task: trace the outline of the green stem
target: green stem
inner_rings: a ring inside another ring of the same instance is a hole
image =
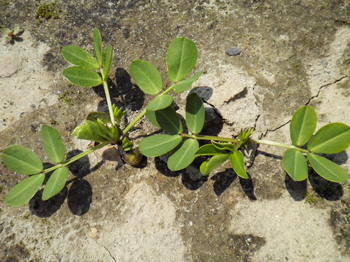
[[[101,143],[96,146],[85,151],[69,159],[62,163],[58,164],[54,166],[44,170],[44,173],[48,173],[53,171],[61,167],[65,167],[74,162],[97,150],[108,144],[109,143]]]
[[[254,142],[260,144],[270,145],[284,148],[293,149],[299,151],[303,153],[309,153],[311,152],[305,149],[300,148],[293,145],[288,144],[284,144],[272,141],[266,140],[258,140],[250,139],[251,142]]]
[[[235,144],[239,142],[239,140],[232,138],[226,138],[213,136],[201,135],[197,135],[183,134],[179,134],[183,137],[189,138],[193,138],[199,140],[211,140],[223,142],[230,142]]]
[[[105,94],[108,107],[110,117],[112,125],[115,126],[115,122],[114,115],[112,108],[112,104],[109,91],[108,86],[107,80],[103,80],[103,85]],[[103,69],[101,67],[100,71],[103,79],[108,79],[108,77],[105,77]]]

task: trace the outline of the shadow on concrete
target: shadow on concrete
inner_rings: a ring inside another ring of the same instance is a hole
[[[237,176],[232,170],[228,169],[225,170],[225,171],[217,173],[213,176],[212,176],[211,180],[215,181],[213,185],[214,191],[214,193],[218,196],[219,196],[236,180]]]
[[[304,199],[305,199],[307,192],[307,180],[301,181],[294,181],[290,176],[286,174],[285,177],[285,185],[287,190],[292,198],[296,201],[301,201]]]
[[[314,191],[321,197],[327,200],[332,201],[336,201],[341,199],[344,193],[344,192],[343,188],[341,184],[329,181],[323,178],[316,173],[312,170],[309,170],[309,181]]]

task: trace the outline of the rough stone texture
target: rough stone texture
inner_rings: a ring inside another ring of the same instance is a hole
[[[132,119],[150,98],[142,94],[129,80],[127,73],[130,62],[139,58],[152,61],[165,78],[164,53],[170,41],[177,36],[193,38],[199,49],[198,70],[207,71],[195,84],[192,92],[198,92],[206,103],[208,122],[205,127],[205,132],[232,137],[244,127],[255,127],[254,137],[289,143],[288,123],[293,112],[302,105],[309,104],[316,108],[319,118],[319,127],[330,122],[339,121],[349,125],[349,79],[350,3],[346,1],[249,1],[152,1],[56,1],[60,18],[37,21],[35,12],[41,3],[37,1],[0,1],[2,12],[0,26],[13,28],[16,24],[25,29],[22,42],[0,46],[1,60],[11,62],[10,67],[1,62],[0,95],[2,122],[0,130],[1,148],[11,144],[20,144],[31,148],[46,161],[40,138],[40,127],[44,124],[54,125],[63,136],[70,156],[85,150],[89,143],[75,140],[70,134],[91,110],[105,110],[106,104],[101,89],[72,87],[60,75],[66,64],[59,53],[65,45],[76,44],[92,51],[90,33],[95,26],[101,30],[105,42],[114,45],[114,59],[110,84],[114,102],[129,110],[127,118]],[[71,179],[61,194],[47,202],[40,201],[40,193],[24,208],[10,208],[0,201],[0,261],[228,261],[338,261],[348,261],[350,252],[349,208],[350,204],[349,184],[328,183],[313,173],[306,182],[295,183],[286,176],[280,165],[284,149],[261,145],[258,149],[253,164],[248,170],[253,180],[241,180],[230,170],[222,167],[208,177],[198,174],[198,162],[184,171],[170,172],[159,158],[145,160],[141,169],[125,165],[119,168],[101,163],[93,153],[70,167]],[[22,178],[1,165],[0,182],[0,200]],[[137,139],[156,130],[146,120],[142,120],[131,135]],[[349,150],[333,156],[333,160],[350,172]],[[244,52],[238,56],[226,56],[225,47],[239,46]],[[176,97],[179,112],[183,112],[185,93]]]

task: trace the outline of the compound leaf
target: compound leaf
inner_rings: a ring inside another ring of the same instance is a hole
[[[88,52],[80,47],[72,45],[71,45],[64,47],[62,50],[62,54],[65,59],[72,64],[81,67],[92,69],[97,69],[99,68],[99,64],[95,58]]]
[[[94,47],[97,59],[98,62],[100,67],[102,66],[103,62],[102,44],[102,37],[100,31],[96,28],[94,28],[93,33]]]
[[[62,167],[57,169],[51,174],[51,175],[47,182],[43,191],[42,198],[45,201],[61,192],[65,185],[68,177],[69,175],[69,171],[67,167]]]
[[[46,125],[43,125],[41,129],[41,136],[43,143],[44,148],[47,154],[48,158],[52,161],[56,163],[60,163],[64,160],[66,151],[65,146],[62,140],[61,136],[56,129],[50,126]]]
[[[111,66],[113,55],[113,49],[111,45],[107,45],[105,56],[103,68],[103,75],[104,80],[107,80],[109,76]]]
[[[333,154],[338,153],[348,148],[350,144],[350,127],[344,124],[340,123],[331,123],[324,126],[313,136],[308,144],[308,149],[313,152],[316,153],[329,154]]]
[[[249,179],[249,177],[246,171],[245,165],[244,158],[243,154],[239,151],[235,150],[229,157],[230,157],[230,161],[232,168],[238,176],[245,179]]]
[[[173,149],[181,143],[182,139],[183,138],[179,135],[172,135],[161,134],[157,135],[154,135],[143,139],[139,145],[139,149],[142,154],[148,157],[155,157],[160,156],[167,153]]]
[[[168,107],[173,104],[173,99],[171,95],[167,95],[168,94],[164,95],[158,96],[155,98],[148,104],[147,109],[147,110],[151,111],[155,111],[164,109]]]
[[[290,135],[292,143],[297,146],[302,146],[307,143],[310,139],[316,128],[317,122],[317,116],[315,110],[310,106],[303,106],[296,111],[293,116],[290,125]]]
[[[200,97],[195,93],[192,93],[187,96],[186,101],[186,124],[189,131],[194,134],[198,134],[202,129],[204,125],[205,117],[205,109],[202,101]]]
[[[37,174],[43,171],[43,164],[41,160],[37,156],[37,155],[27,148],[17,145],[13,145],[4,149],[2,153],[2,160],[5,165],[11,170],[17,173],[26,175],[30,175]]]
[[[142,91],[147,94],[154,95],[158,94],[162,89],[162,78],[160,74],[156,68],[150,63],[146,61],[142,60],[136,60],[131,63],[129,68],[130,74],[137,84]]]
[[[170,44],[166,54],[167,73],[169,78],[172,82],[178,82],[182,80],[192,71],[195,66],[197,59],[198,52],[195,44],[192,40],[185,38],[175,38]]]
[[[345,182],[349,179],[349,174],[341,167],[332,161],[328,159],[321,156],[316,155],[316,154],[309,153],[308,152],[307,157],[312,167],[316,172],[318,174],[325,179],[330,181],[340,183]]]
[[[229,157],[229,155],[227,154],[218,154],[220,155],[215,155],[209,160],[202,163],[200,167],[200,171],[203,175],[207,175],[214,170],[222,165]]]
[[[93,71],[80,67],[68,67],[70,68],[65,68],[63,71],[63,75],[72,83],[78,86],[85,87],[94,87],[102,84],[103,82],[102,77],[101,79],[100,75]]]
[[[185,168],[191,164],[195,158],[195,154],[199,147],[199,144],[197,140],[193,139],[187,139],[176,151],[176,152],[171,155],[168,160],[167,164],[168,168],[172,171],[177,171]]]
[[[308,178],[308,168],[306,159],[302,153],[296,150],[292,149],[288,149],[284,154],[282,162],[283,163],[283,167],[284,169],[291,178],[295,181],[302,181]]]
[[[42,174],[38,174],[29,177],[25,179],[12,188],[5,198],[5,201],[8,205],[16,207],[22,206],[28,202],[36,193],[40,188],[40,187],[44,181],[46,175]]]
[[[212,144],[207,144],[202,146],[197,150],[195,155],[198,156],[212,156],[220,154],[225,154],[226,152],[222,150],[219,149]]]
[[[182,81],[178,83],[173,86],[175,92],[177,93],[181,93],[185,91],[190,88],[195,81],[199,79],[198,78],[205,72],[202,71],[197,73],[191,77]]]

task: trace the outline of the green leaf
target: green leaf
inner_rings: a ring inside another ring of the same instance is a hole
[[[191,133],[196,134],[200,133],[204,125],[205,119],[205,109],[202,101],[200,97],[195,93],[192,93],[187,96],[186,101],[186,124],[188,128],[188,129]]]
[[[233,169],[238,176],[245,179],[249,179],[249,177],[246,171],[245,165],[244,158],[243,154],[239,151],[235,150],[231,155],[230,153],[230,162]]]
[[[310,163],[312,167],[316,172],[318,174],[322,177],[330,181],[339,183],[346,182],[349,178],[349,174],[341,167],[332,161],[320,156],[316,155],[317,154],[308,153],[307,156]]]
[[[200,171],[203,175],[207,175],[217,168],[221,166],[229,157],[229,155],[227,154],[221,154],[213,156],[210,160],[209,160],[202,163],[200,167]]]
[[[207,144],[200,147],[195,154],[197,156],[212,156],[220,154],[225,154],[226,152],[222,150],[220,150],[212,144]]]
[[[65,59],[72,64],[80,67],[92,69],[97,69],[99,68],[99,64],[95,58],[88,52],[80,47],[72,45],[68,46],[67,46],[62,49],[62,54]]]
[[[94,28],[93,33],[94,47],[98,63],[101,68],[103,63],[102,45],[102,37],[100,31],[96,28]]]
[[[101,77],[95,72],[88,69],[83,68],[79,67],[70,67],[63,70],[63,75],[72,83],[78,86],[85,87],[93,87],[101,85],[103,82]]]
[[[107,47],[105,55],[104,63],[103,68],[104,80],[107,80],[109,76],[111,66],[113,55],[113,49],[111,45],[109,44]]]
[[[143,139],[139,145],[139,149],[142,154],[148,157],[155,157],[160,156],[167,153],[173,149],[181,143],[182,139],[183,138],[179,135],[169,135],[162,134],[158,135],[154,135]]]
[[[56,169],[51,175],[47,182],[43,191],[42,198],[45,201],[61,192],[64,187],[66,184],[67,179],[69,175],[69,171],[67,167],[63,167]]]
[[[284,169],[291,178],[295,181],[302,181],[308,178],[308,168],[306,159],[304,155],[300,152],[296,150],[292,149],[288,149],[284,154],[282,162],[283,163],[283,167]]]
[[[217,142],[212,140],[211,142],[215,148],[216,147],[219,150],[227,150],[232,152],[236,151],[236,150],[235,146],[231,143],[225,142]]]
[[[302,146],[306,144],[310,139],[316,128],[317,122],[317,116],[315,110],[310,106],[303,106],[296,111],[293,116],[290,125],[290,135],[292,143],[297,146]]]
[[[170,44],[166,54],[167,73],[169,78],[172,82],[178,82],[182,80],[192,71],[195,66],[197,59],[197,49],[195,44],[192,40],[185,38],[175,38]]]
[[[111,140],[110,131],[103,123],[103,121],[99,119],[98,118],[96,122],[93,122],[88,120],[86,121],[86,125],[88,125],[93,133],[105,139],[107,140],[105,141],[109,141]]]
[[[29,177],[25,179],[12,188],[5,198],[5,201],[8,205],[16,207],[22,206],[28,202],[36,193],[40,188],[40,187],[44,181],[46,175],[42,174],[38,174]]]
[[[172,105],[173,101],[173,99],[171,95],[166,95],[168,94],[164,95],[163,95],[155,97],[148,105],[147,108],[147,110],[151,111],[155,111],[159,110],[164,109]]]
[[[150,111],[146,114],[149,120],[156,126],[171,134],[178,134],[182,132],[183,128],[182,123],[180,118],[173,108],[171,106],[169,107],[161,110],[155,111]]]
[[[124,151],[129,151],[133,148],[133,144],[128,138],[124,137],[122,140],[122,147]]]
[[[114,103],[112,106],[112,107],[114,118],[116,123],[119,125],[121,120],[125,114],[126,114],[127,110],[123,110],[122,108],[118,108]]]
[[[162,89],[162,78],[160,74],[156,68],[150,63],[146,61],[142,60],[136,60],[131,63],[129,68],[130,74],[137,84],[142,91],[147,94],[154,95],[158,94]]]
[[[4,149],[2,155],[2,160],[5,165],[11,170],[17,173],[27,175],[37,174],[43,171],[43,164],[36,154],[27,148],[22,146],[17,145],[13,145]]]
[[[348,148],[350,144],[350,127],[344,124],[340,123],[331,123],[324,126],[313,136],[308,144],[308,149],[314,153],[331,154],[335,154],[340,152]]]
[[[103,143],[108,142],[110,142],[110,140],[103,136],[101,136],[94,132],[93,129],[90,124],[85,124],[77,127],[73,130],[72,135],[76,136],[77,138],[87,140],[99,142]]]
[[[197,73],[191,77],[182,81],[178,83],[173,86],[175,92],[177,93],[181,93],[185,91],[190,88],[195,81],[205,72],[203,71]]]
[[[41,136],[43,143],[44,148],[50,160],[56,163],[60,163],[61,162],[65,159],[66,149],[61,137],[61,136],[56,129],[50,126],[46,125],[43,125],[41,129]]]
[[[98,118],[99,119],[101,120],[105,123],[109,123],[110,122],[110,118],[108,114],[104,112],[90,112],[86,118],[86,120],[92,121],[96,122]]]
[[[156,112],[158,111],[153,111],[147,110],[146,112],[146,116],[149,121],[155,126],[156,126],[156,127],[161,129],[161,127],[158,122],[157,119]]]
[[[176,152],[171,155],[168,160],[167,164],[168,168],[172,171],[177,171],[185,168],[191,164],[195,158],[195,154],[199,147],[199,144],[197,140],[193,139],[187,139],[176,151]]]

